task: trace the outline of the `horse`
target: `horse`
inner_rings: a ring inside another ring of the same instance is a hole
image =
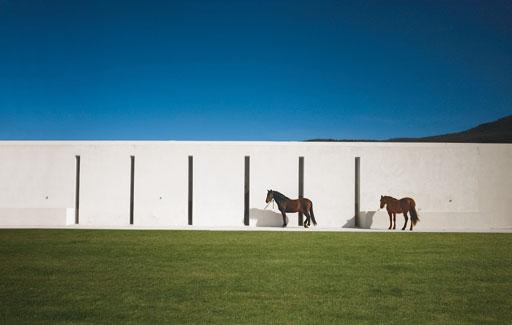
[[[408,219],[407,213],[410,212],[411,218],[410,229],[408,230],[412,231],[414,226],[419,220],[417,213],[415,209],[415,201],[411,198],[407,197],[399,200],[389,196],[381,196],[380,201],[380,206],[381,210],[385,205],[389,216],[390,224],[389,229],[396,229],[396,213],[403,213],[405,219],[405,223],[401,230],[405,230],[407,225]],[[394,224],[392,228],[392,216]]]
[[[306,220],[303,224],[305,228],[309,227],[312,221],[315,226],[317,225],[314,215],[313,210],[313,205],[312,201],[306,198],[293,199],[293,200],[278,191],[268,190],[267,195],[265,202],[268,204],[273,200],[276,202],[281,213],[283,218],[283,227],[287,227],[287,221],[286,212],[295,213],[297,212],[302,213],[306,216]]]

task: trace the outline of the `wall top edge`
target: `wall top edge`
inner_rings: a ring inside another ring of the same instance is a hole
[[[245,146],[291,146],[314,147],[469,147],[492,146],[512,147],[512,144],[478,143],[436,143],[414,142],[312,142],[290,141],[176,141],[172,140],[152,141],[128,141],[124,140],[116,141],[81,141],[71,140],[61,141],[57,140],[47,141],[4,141],[0,140],[0,146],[4,147],[13,146],[105,146],[120,145],[124,146],[155,145],[202,145]]]

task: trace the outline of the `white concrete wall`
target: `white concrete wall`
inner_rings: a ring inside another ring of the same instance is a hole
[[[140,225],[150,227],[171,227],[187,225],[187,218],[188,152],[185,146],[171,146],[164,143],[156,143],[136,146],[134,151],[135,159],[135,191],[134,214],[134,225]]]
[[[512,145],[476,144],[381,144],[372,146],[368,151],[365,145],[356,149],[362,157],[361,168],[361,207],[362,227],[385,229],[389,224],[389,218],[385,210],[378,211],[380,195],[389,195],[399,198],[408,196],[415,198],[420,218],[419,228],[427,230],[454,230],[495,229],[512,228],[512,217],[508,215],[506,202],[512,200],[512,194],[508,189],[512,188],[512,174],[509,169],[512,164]],[[402,226],[404,222],[403,215],[397,215],[397,228]]]
[[[315,214],[320,227],[337,228],[354,226],[354,157],[361,157],[361,212],[358,219],[363,228],[385,229],[389,225],[386,211],[378,211],[380,195],[390,195],[398,198],[408,196],[415,198],[421,220],[416,229],[433,230],[467,229],[476,230],[512,228],[508,203],[512,201],[512,145],[470,144],[366,143],[232,142],[157,142],[0,142],[0,226],[62,226],[74,223],[75,193],[75,155],[81,156],[80,193],[80,225],[110,227],[129,226],[130,202],[130,156],[135,155],[135,183],[134,226],[162,228],[187,226],[188,217],[188,155],[194,156],[193,226],[243,226],[244,206],[244,157],[250,155],[250,226],[280,226],[283,220],[277,210],[264,209],[267,189],[277,190],[292,198],[298,197],[298,158],[305,158],[304,195],[313,201]],[[289,224],[297,226],[297,214],[288,214]],[[401,214],[397,219],[397,227],[404,225]]]
[[[67,151],[65,145],[42,146],[34,143],[28,143],[24,145],[11,145],[0,142],[0,225],[46,225],[50,226],[65,225],[67,220],[66,215],[74,208],[75,178],[75,155]]]

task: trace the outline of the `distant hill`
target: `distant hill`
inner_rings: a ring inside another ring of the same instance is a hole
[[[512,143],[512,115],[510,115],[492,122],[482,124],[470,129],[460,132],[445,134],[441,135],[417,138],[395,138],[381,141],[375,140],[346,140],[324,139],[319,139],[307,140],[314,142],[386,142],[421,142],[466,143]]]
[[[476,127],[460,132],[441,135],[418,138],[404,138],[390,139],[387,141],[398,142],[442,142],[465,143],[512,143],[512,115],[511,115],[492,122],[481,124]]]

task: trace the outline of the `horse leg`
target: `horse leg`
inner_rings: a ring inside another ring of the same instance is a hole
[[[406,211],[404,211],[404,213],[405,223],[402,229],[400,230],[405,230],[408,222],[408,216]],[[412,221],[411,222],[412,224]]]
[[[305,211],[304,214],[306,216],[306,220],[304,222],[304,226],[305,228],[309,228],[310,224],[310,216],[309,212]]]
[[[390,226],[389,224],[388,230],[392,229],[392,213],[388,211]]]
[[[395,230],[396,228],[396,213],[393,213],[393,228],[391,229]]]
[[[286,218],[287,220],[286,213],[283,211],[281,211],[283,218],[283,226],[281,227],[286,227],[287,225],[287,223]]]

